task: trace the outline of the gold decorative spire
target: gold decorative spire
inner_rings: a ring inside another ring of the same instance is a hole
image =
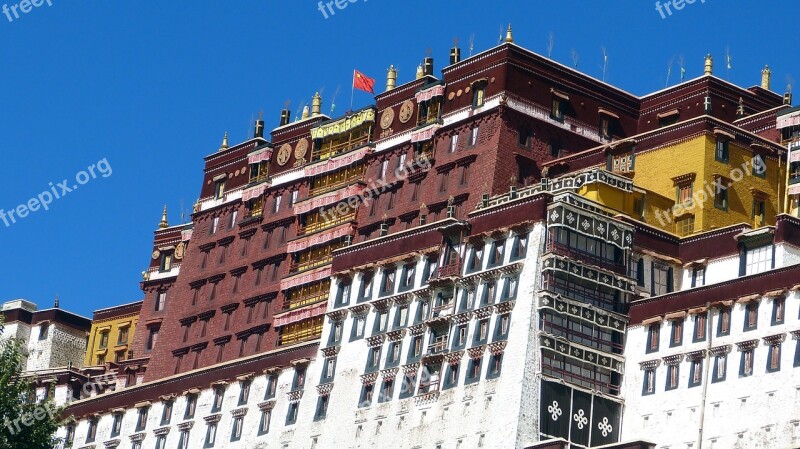
[[[506,33],[505,42],[509,43],[513,43],[514,41],[512,31],[512,27],[510,22]]]
[[[310,114],[310,113],[308,105],[305,105],[302,111],[301,119],[304,119],[302,120],[309,118]]]
[[[396,87],[397,75],[397,70],[392,64],[388,70],[387,76],[386,89],[387,92],[392,90]]]
[[[162,213],[162,217],[160,222],[159,225],[159,229],[163,229],[169,227],[167,219],[167,206],[165,205]]]
[[[704,75],[712,75],[713,73],[713,59],[710,53],[705,57],[704,71]]]
[[[416,74],[416,78],[417,80],[423,78],[424,76],[424,72],[422,64],[420,64],[417,69]]]
[[[228,132],[226,131],[223,138],[221,146],[220,145],[219,151],[223,151],[229,148],[229,145]]]
[[[311,115],[313,116],[317,116],[321,115],[321,110],[322,100],[321,95],[317,91],[314,96],[312,98]]]
[[[762,88],[766,90],[770,90],[771,86],[771,71],[768,65],[767,64],[763,70],[762,69],[761,75],[762,73],[761,88]]]

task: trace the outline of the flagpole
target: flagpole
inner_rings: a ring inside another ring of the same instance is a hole
[[[352,112],[353,108],[354,96],[354,85],[356,73],[356,72],[354,69],[353,80],[351,86],[351,100],[350,107],[349,111]]]

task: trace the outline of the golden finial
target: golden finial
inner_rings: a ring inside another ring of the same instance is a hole
[[[738,117],[742,117],[745,115],[744,102],[744,101],[742,97],[740,97],[739,100],[736,114]]]
[[[220,152],[229,148],[229,145],[228,132],[226,131],[223,138],[222,143],[219,149]]]
[[[321,110],[322,100],[321,96],[319,92],[316,92],[312,99],[311,115],[313,116],[317,116],[321,115]]]
[[[761,71],[762,75],[761,88],[766,90],[770,90],[771,86],[771,71],[768,65]]]
[[[397,75],[397,70],[392,64],[388,70],[387,76],[386,91],[391,91],[396,87]]]
[[[506,33],[505,42],[509,43],[513,43],[514,41],[512,33],[512,27],[510,22]]]
[[[416,74],[416,79],[418,80],[424,77],[424,72],[422,64],[420,64],[417,69]]]
[[[301,119],[305,120],[305,119],[309,118],[310,114],[309,108],[306,104],[303,108],[302,112]]]
[[[162,217],[160,222],[159,225],[159,229],[163,229],[169,227],[167,219],[167,206],[165,205],[162,213]]]
[[[705,57],[704,74],[707,75],[712,75],[713,73],[713,59],[710,53]]]

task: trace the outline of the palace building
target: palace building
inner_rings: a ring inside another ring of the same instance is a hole
[[[504,43],[463,60],[457,47],[438,77],[431,58],[425,58],[412,81],[397,85],[398,71],[389,68],[385,91],[368,107],[333,118],[323,114],[320,94],[295,122],[284,109],[276,128],[266,135],[264,120],[258,119],[251,139],[231,146],[226,135],[219,149],[206,157],[200,194],[189,223],[170,227],[165,207],[141,285],[144,301],[97,311],[85,357],[87,367],[73,382],[84,387],[64,413],[70,417],[59,433],[68,448],[263,448],[575,448],[800,447],[800,280],[800,227],[795,154],[800,112],[791,107],[791,96],[773,93],[769,68],[763,69],[759,86],[742,88],[714,76],[712,56],[706,57],[702,76],[644,96],[634,95],[517,46],[509,29]]]

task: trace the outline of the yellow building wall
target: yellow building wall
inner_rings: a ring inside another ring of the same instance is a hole
[[[123,360],[127,359],[127,351],[133,341],[135,330],[138,323],[138,314],[132,314],[111,319],[93,322],[91,328],[85,357],[84,366],[96,366],[100,355],[105,355],[105,362],[115,362],[115,357],[117,352],[124,352]],[[108,345],[104,348],[101,347],[101,332],[108,332]],[[126,327],[128,330],[127,341],[121,342],[119,340],[121,330]]]
[[[753,206],[754,200],[751,189],[756,189],[766,193],[768,197],[766,203],[766,224],[774,224],[774,219],[782,192],[781,184],[785,178],[785,165],[779,168],[777,160],[766,158],[767,171],[766,178],[761,178],[752,174],[752,151],[739,145],[734,141],[729,144],[729,163],[715,161],[716,137],[707,135],[663,148],[636,154],[634,182],[636,186],[654,192],[667,198],[677,199],[677,190],[671,178],[695,172],[696,176],[693,186],[694,198],[698,198],[699,191],[705,188],[706,196],[705,202],[695,201],[695,205],[687,210],[695,215],[695,232],[704,231],[740,223],[753,223]],[[715,172],[733,181],[728,192],[728,211],[715,208],[713,197]],[[650,223],[661,227],[659,222],[654,223],[651,218]],[[671,232],[676,232],[673,224]]]
[[[618,188],[602,183],[586,184],[579,189],[578,194],[637,220],[645,222],[669,232],[674,232],[674,224],[663,219],[665,225],[661,225],[656,217],[657,212],[669,210],[674,206],[674,200],[651,191],[643,191],[639,189],[632,192],[626,192]]]

